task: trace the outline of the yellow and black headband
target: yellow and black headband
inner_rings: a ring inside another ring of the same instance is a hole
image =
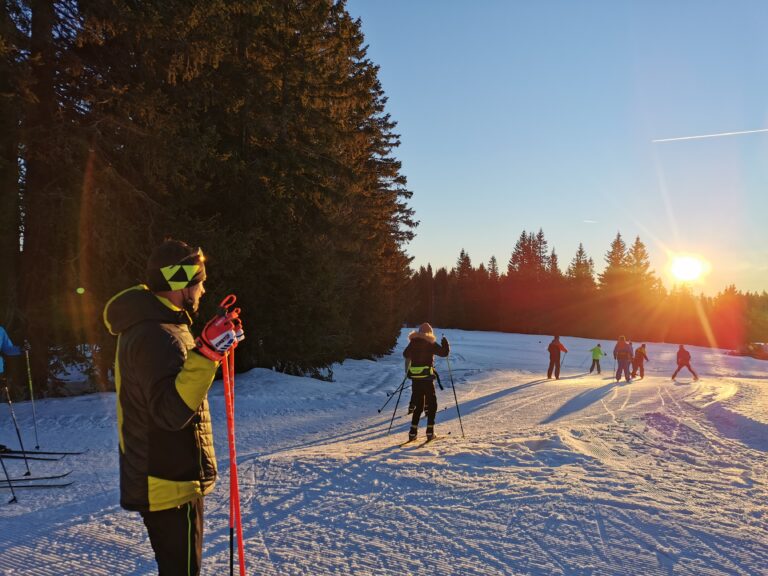
[[[206,280],[205,258],[201,248],[197,248],[194,252],[175,263],[157,268],[151,268],[147,270],[147,283],[150,289],[155,292],[180,290],[197,284]]]

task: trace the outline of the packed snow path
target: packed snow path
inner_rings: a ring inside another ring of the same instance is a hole
[[[407,437],[406,393],[401,400],[391,436],[386,434],[395,399],[379,414],[377,410],[401,381],[405,330],[393,355],[377,362],[350,361],[336,367],[332,384],[260,370],[237,376],[236,410],[242,505],[248,569],[250,575],[503,575],[768,574],[768,475],[768,362],[725,356],[722,351],[690,347],[701,380],[693,383],[687,372],[673,383],[675,345],[649,343],[645,380],[614,383],[611,356],[604,358],[602,375],[586,374],[593,340],[562,337],[569,350],[560,380],[545,380],[548,337],[449,330],[451,364],[466,436],[462,438],[445,360],[436,363],[446,390],[438,393],[437,432],[443,437],[430,445],[399,447]],[[55,462],[29,462],[35,475],[73,470],[71,488],[19,491],[19,503],[0,506],[0,575],[142,575],[155,573],[151,549],[139,516],[119,509],[114,398],[113,393],[36,402],[41,449],[88,449],[87,453]],[[228,574],[228,468],[222,387],[218,381],[210,393],[221,475],[215,493],[206,499],[205,575]],[[5,404],[0,407],[0,444],[18,445]],[[20,402],[15,408],[28,445],[32,445],[31,406]],[[14,476],[24,473],[22,461],[5,461]]]

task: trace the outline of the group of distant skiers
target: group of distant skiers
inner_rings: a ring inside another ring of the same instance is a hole
[[[649,361],[647,353],[646,344],[642,344],[635,350],[631,341],[629,341],[623,335],[618,338],[613,350],[613,356],[616,361],[616,370],[615,377],[617,382],[621,380],[622,374],[627,382],[639,375],[642,380],[645,373],[644,364]],[[560,379],[561,353],[568,353],[567,349],[560,341],[559,336],[554,336],[547,349],[549,353],[549,365],[547,371],[547,378],[551,379],[554,372],[555,379]],[[694,382],[698,380],[698,376],[691,365],[691,356],[689,351],[685,349],[684,345],[680,344],[677,353],[677,367],[672,376],[673,381],[682,368],[687,368],[694,378]],[[600,342],[595,347],[590,350],[592,362],[589,371],[590,375],[596,369],[597,375],[601,373],[600,359],[608,354],[603,351]]]

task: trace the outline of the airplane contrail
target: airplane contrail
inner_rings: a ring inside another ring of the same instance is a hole
[[[768,127],[763,129],[760,129],[743,131],[727,132],[711,134],[690,136],[672,138],[658,139],[652,140],[652,143],[658,143],[679,141],[699,139],[712,138],[717,137],[738,135],[764,132],[768,132]]]

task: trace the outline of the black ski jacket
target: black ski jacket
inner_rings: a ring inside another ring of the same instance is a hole
[[[417,332],[411,332],[409,335],[409,343],[403,352],[403,356],[410,361],[410,367],[407,375],[413,380],[426,381],[432,382],[435,378],[435,374],[433,366],[434,358],[434,354],[446,358],[450,352],[450,346],[446,340],[444,345],[436,343],[434,335]]]
[[[207,392],[215,376],[218,364],[193,351],[194,341],[189,329],[191,319],[187,313],[155,295],[143,284],[119,293],[108,302],[104,310],[104,322],[111,333],[118,336],[115,370],[120,471],[121,506],[127,510],[152,511],[174,508],[213,490],[217,472]]]

